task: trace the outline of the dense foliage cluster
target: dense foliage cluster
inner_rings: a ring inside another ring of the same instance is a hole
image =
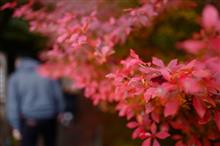
[[[55,3],[52,8],[44,7],[37,9],[33,9],[34,1],[32,1],[27,4],[16,9],[14,16],[24,18],[30,22],[30,30],[40,32],[51,37],[52,48],[42,53],[42,58],[48,62],[39,70],[43,74],[56,78],[64,76],[74,81],[73,88],[83,88],[87,97],[96,105],[106,102],[114,103],[119,116],[125,116],[128,121],[127,127],[134,129],[132,137],[143,140],[142,146],[159,146],[164,139],[169,139],[175,142],[175,146],[210,146],[212,145],[219,146],[220,132],[220,66],[220,17],[218,11],[214,6],[209,4],[204,7],[200,20],[201,28],[200,32],[193,34],[192,38],[181,42],[177,42],[177,47],[185,49],[194,59],[180,62],[176,59],[172,60],[167,64],[157,57],[153,57],[151,61],[147,62],[143,61],[135,52],[135,48],[130,50],[130,55],[125,59],[116,54],[121,51],[117,48],[119,44],[124,44],[130,35],[139,29],[152,27],[158,17],[168,9],[172,9],[172,7],[179,7],[187,5],[179,0],[142,0],[139,7],[132,8],[123,10],[122,14],[118,16],[114,16],[114,11],[110,18],[101,19],[96,5],[98,1],[91,4],[90,10],[76,8],[81,6],[74,7],[67,1],[60,1]],[[16,7],[15,2],[8,3],[1,7],[1,10]]]

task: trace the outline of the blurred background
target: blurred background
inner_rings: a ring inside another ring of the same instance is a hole
[[[95,107],[90,101],[83,97],[82,91],[73,92],[73,91],[64,90],[64,92],[66,99],[69,103],[69,110],[73,112],[74,118],[71,122],[65,125],[60,125],[59,132],[59,145],[62,146],[135,146],[140,145],[140,141],[130,139],[131,138],[132,131],[126,128],[126,120],[118,117],[116,112],[109,107],[107,110],[101,106]],[[122,57],[122,58],[128,54],[125,48],[135,48],[135,51],[140,55],[142,59],[148,61],[155,55],[166,61],[168,61],[173,58],[178,58],[181,60],[185,60],[187,56],[183,51],[176,48],[176,42],[189,38],[194,32],[198,32],[201,28],[198,24],[198,18],[204,5],[208,3],[213,3],[216,7],[220,8],[220,4],[219,0],[189,0],[189,2],[195,2],[197,6],[195,7],[184,7],[180,9],[167,10],[165,14],[159,16],[152,27],[148,28],[143,28],[132,33],[124,44],[117,46],[119,51],[118,55]],[[37,56],[47,45],[48,38],[38,33],[30,32],[28,28],[28,22],[20,18],[12,18],[13,9],[8,9],[0,12],[0,111],[1,115],[0,124],[0,146],[15,146],[19,144],[11,136],[9,127],[5,117],[5,104],[7,79],[14,70],[14,65],[15,57],[19,54],[28,54],[32,56]],[[113,11],[116,16],[122,12],[122,9],[133,7],[136,7],[140,4],[135,0],[103,0],[99,5],[100,17],[105,20],[106,15]],[[85,0],[74,3],[80,9],[91,8],[92,3]],[[1,0],[0,5],[2,5],[10,0]],[[19,0],[20,5],[24,4],[27,0]],[[52,3],[56,1],[51,0],[46,2]],[[150,50],[145,48],[153,48]]]

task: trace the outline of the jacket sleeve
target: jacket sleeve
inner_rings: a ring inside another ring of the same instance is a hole
[[[16,79],[13,75],[9,80],[8,85],[7,94],[6,107],[7,117],[9,121],[11,126],[16,129],[20,129],[20,116],[19,101],[17,88],[16,83]]]
[[[54,80],[52,82],[53,84],[52,88],[53,86],[53,90],[52,90],[54,93],[54,95],[57,105],[58,112],[64,112],[65,106],[65,104],[62,90],[60,84],[59,85],[58,81]]]

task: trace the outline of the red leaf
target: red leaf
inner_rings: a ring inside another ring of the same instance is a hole
[[[157,127],[155,123],[153,123],[150,128],[152,133],[155,134],[157,130]]]
[[[174,99],[169,100],[165,106],[164,112],[164,116],[166,117],[175,115],[177,112],[179,108],[179,102],[177,98],[172,98]]]
[[[129,122],[127,125],[127,127],[132,129],[133,128],[137,127],[138,126],[137,122]]]
[[[10,2],[6,3],[2,6],[0,7],[0,11],[2,11],[6,9],[11,9],[16,7],[17,3],[16,1],[14,2]]]
[[[151,113],[154,109],[154,107],[151,103],[147,103],[145,107],[145,113],[147,114]]]
[[[136,128],[132,134],[132,138],[134,139],[138,138],[141,132],[143,132],[143,129],[139,128],[137,128],[137,130]]]
[[[179,140],[183,139],[182,138],[182,136],[178,134],[175,134],[174,136],[173,134],[171,138],[176,141]]]
[[[144,96],[146,103],[151,99],[154,94],[156,89],[154,88],[151,88],[147,89],[147,90],[144,94]]]
[[[152,112],[151,114],[151,118],[157,123],[159,123],[160,119],[160,115],[157,113],[156,112]]]
[[[206,124],[210,121],[211,117],[210,111],[206,111],[206,113],[204,117],[200,119],[199,119],[198,123],[202,125]]]
[[[149,138],[145,140],[142,144],[142,146],[150,146],[151,144],[151,138]]]
[[[156,134],[156,138],[157,137],[160,139],[165,139],[171,135],[169,133],[165,131],[160,131],[162,132],[159,132]]]
[[[169,125],[166,123],[165,123],[161,125],[160,130],[161,131],[169,131]]]
[[[220,146],[220,142],[216,142],[218,143],[214,143],[214,146]]]
[[[209,140],[207,139],[205,139],[203,143],[204,143],[204,146],[211,146],[211,144]]]
[[[143,132],[139,134],[139,138],[142,140],[150,137],[151,135],[149,132],[145,133],[147,132]]]
[[[207,96],[202,98],[204,99],[202,100],[204,100],[210,104],[214,107],[216,107],[216,103],[214,99],[211,98],[213,97]]]
[[[220,132],[220,110],[216,110],[214,114],[214,119],[218,129]]]
[[[217,52],[218,51],[220,50],[220,37],[214,37],[216,38],[212,38],[210,41],[210,45],[214,50],[215,48]]]
[[[162,60],[159,59],[155,57],[153,57],[152,62],[153,64],[160,67],[164,67],[165,66]]]
[[[193,105],[196,111],[200,118],[203,118],[204,117],[206,112],[206,108],[203,102],[204,101],[200,101],[202,100],[197,97],[194,97],[193,100]]]
[[[178,141],[175,145],[176,146],[186,146],[182,141]]]
[[[154,139],[153,144],[153,146],[160,146],[160,143],[156,140],[158,139]]]
[[[200,50],[204,48],[206,44],[204,42],[197,40],[187,40],[179,44],[179,47],[183,48],[190,53],[195,54],[197,54]]]
[[[218,24],[219,17],[218,12],[218,11],[215,7],[211,5],[207,5],[203,11],[202,16],[202,22],[204,27],[208,29],[209,29],[216,26],[216,24]]]
[[[164,69],[160,69],[160,71],[162,75],[166,80],[170,80],[171,76],[169,72],[166,68],[162,68]]]
[[[182,85],[185,92],[190,94],[194,94],[200,92],[202,90],[201,86],[197,80],[193,78],[185,77],[187,78],[182,78],[180,81],[181,85]]]
[[[139,57],[135,52],[134,50],[130,49],[130,56],[134,58],[137,58],[138,60]]]
[[[171,61],[170,61],[167,67],[170,69],[174,69],[177,65],[178,61],[179,60],[175,59]]]

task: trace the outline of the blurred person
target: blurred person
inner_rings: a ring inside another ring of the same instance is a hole
[[[16,70],[11,76],[9,80],[8,87],[7,103],[6,103],[8,119],[13,129],[12,133],[15,139],[21,140],[21,146],[36,146],[39,136],[43,137],[44,146],[56,146],[57,119],[62,119],[62,114],[64,110],[64,104],[62,92],[58,82],[56,81],[42,76],[38,73],[37,69],[39,65],[38,61],[32,58],[28,57],[18,57],[15,64]]]

